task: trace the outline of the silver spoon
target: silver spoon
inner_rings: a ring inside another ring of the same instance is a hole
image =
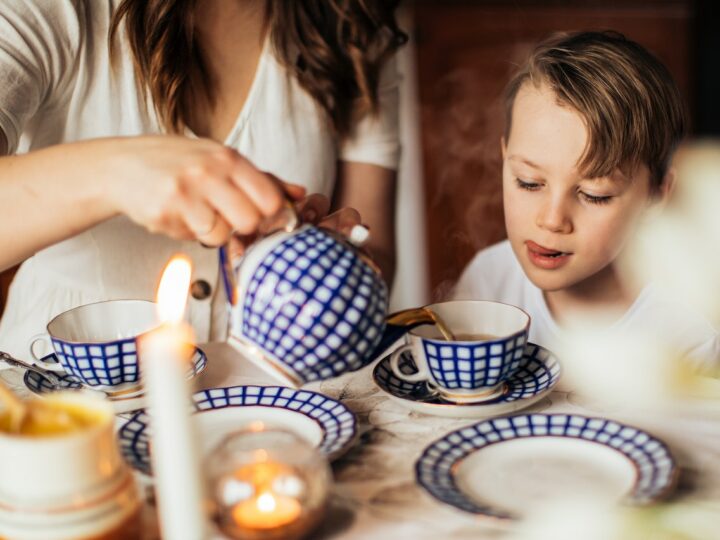
[[[51,372],[42,369],[34,365],[13,357],[7,353],[0,351],[0,361],[8,365],[25,369],[25,370],[33,372],[47,379],[53,386],[58,386],[62,383],[58,376]]]

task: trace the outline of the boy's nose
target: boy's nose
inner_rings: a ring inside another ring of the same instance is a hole
[[[548,201],[540,210],[537,215],[536,222],[537,226],[548,231],[561,234],[570,234],[573,230],[572,220],[562,201]]]

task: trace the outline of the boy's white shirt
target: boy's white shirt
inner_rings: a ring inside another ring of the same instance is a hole
[[[478,252],[464,270],[452,294],[452,298],[458,300],[491,300],[514,305],[526,311],[531,317],[530,340],[551,350],[555,348],[562,337],[563,331],[551,314],[541,290],[528,279],[514,253],[508,239]],[[714,369],[720,366],[720,337],[717,331],[709,322],[687,307],[664,297],[654,285],[648,285],[641,292],[631,306],[620,319],[607,328],[608,338],[616,332],[651,335],[663,340],[702,369]]]

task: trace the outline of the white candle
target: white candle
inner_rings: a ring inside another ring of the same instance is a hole
[[[190,417],[190,390],[186,375],[193,350],[194,337],[191,328],[182,322],[191,277],[191,263],[186,257],[176,256],[170,261],[163,274],[158,291],[158,313],[162,326],[146,335],[140,342],[140,356],[148,410],[152,428],[152,458],[162,537],[175,540],[200,540],[207,536],[203,486],[195,437]]]

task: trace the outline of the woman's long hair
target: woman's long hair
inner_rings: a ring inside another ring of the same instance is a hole
[[[335,132],[342,136],[349,134],[358,116],[376,112],[379,106],[378,89],[381,69],[384,63],[406,40],[406,36],[397,26],[394,13],[400,0],[266,0],[266,18],[276,56],[326,113]],[[180,132],[188,123],[190,107],[199,92],[212,104],[213,89],[194,29],[194,16],[197,0],[123,0],[113,16],[109,38],[111,53],[114,47],[115,37],[123,21],[133,56],[136,73],[143,91],[149,92],[161,123],[170,132]]]

